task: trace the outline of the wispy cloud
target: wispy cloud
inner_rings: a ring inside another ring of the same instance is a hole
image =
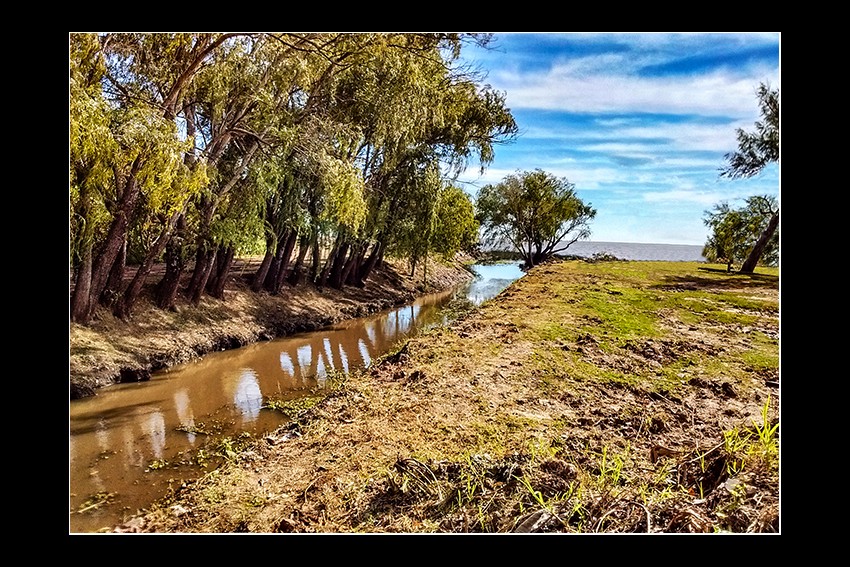
[[[775,70],[765,65],[758,66],[745,75],[725,69],[695,76],[647,77],[626,74],[594,73],[590,70],[598,68],[607,59],[616,67],[624,57],[595,57],[572,64],[556,65],[545,72],[523,73],[514,72],[497,74],[495,84],[506,91],[508,106],[518,109],[527,108],[565,111],[579,113],[644,113],[689,114],[712,116],[729,116],[740,118],[753,116],[752,100],[760,82],[779,83]]]
[[[736,129],[751,129],[760,118],[756,92],[762,82],[779,88],[779,33],[649,33],[645,34],[571,33],[543,34],[496,34],[496,50],[476,52],[477,63],[488,72],[487,83],[506,93],[506,101],[517,119],[521,134],[515,144],[496,147],[496,160],[482,177],[471,173],[462,178],[473,195],[476,187],[498,182],[519,170],[542,169],[575,183],[578,194],[592,200],[599,211],[593,238],[613,241],[613,237],[645,243],[653,234],[663,242],[703,243],[707,234],[702,218],[705,209],[721,201],[742,199],[751,194],[779,193],[779,169],[773,166],[756,179],[732,181],[718,179],[725,155],[737,148]],[[632,239],[623,231],[636,231]]]

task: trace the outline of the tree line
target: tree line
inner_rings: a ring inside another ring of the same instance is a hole
[[[245,252],[264,255],[251,283],[253,290],[278,293],[284,285],[313,284],[338,288],[362,284],[387,253],[408,258],[412,269],[432,253],[449,255],[478,241],[478,225],[471,200],[452,180],[474,160],[482,169],[493,160],[495,145],[514,139],[518,128],[501,92],[493,90],[478,71],[460,64],[461,49],[472,42],[486,48],[492,37],[487,34],[417,33],[69,33],[69,81],[70,265],[74,273],[69,315],[73,322],[88,323],[98,305],[107,307],[121,318],[129,317],[155,262],[165,261],[165,273],[154,293],[159,308],[172,309],[180,295],[195,304],[206,294],[221,298],[234,257]],[[138,267],[129,282],[123,275],[130,264]]]

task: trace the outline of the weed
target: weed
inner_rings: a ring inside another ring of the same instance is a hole
[[[608,447],[604,447],[602,451],[599,467],[599,479],[602,484],[611,484],[616,485],[620,483],[624,461],[622,457],[618,455],[611,457],[608,456]]]
[[[745,451],[749,441],[749,434],[745,432],[741,432],[736,428],[724,432],[724,447],[729,457],[726,463],[727,471],[730,476],[738,475],[744,469],[744,460],[737,455]]]
[[[542,493],[534,488],[530,482],[524,474],[520,477],[514,476],[515,479],[519,480],[528,492],[532,497],[535,502],[541,507],[547,510],[551,510],[547,503]]]
[[[147,468],[148,471],[156,470],[160,470],[168,467],[169,463],[165,460],[157,459],[150,462]]]
[[[280,412],[290,417],[295,417],[300,413],[305,411],[316,405],[321,398],[305,396],[293,399],[284,400],[272,398],[267,399],[261,408]]]
[[[770,403],[770,395],[762,408],[762,423],[760,424],[754,421],[754,425],[763,449],[767,453],[772,453],[777,449],[776,445],[775,435],[779,427],[779,421],[772,425],[770,424],[768,414]]]

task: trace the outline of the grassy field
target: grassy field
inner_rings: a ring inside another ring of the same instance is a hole
[[[406,342],[362,373],[340,376],[327,395],[294,409],[270,402],[271,411],[289,411],[293,422],[263,439],[230,440],[225,464],[119,527],[115,531],[166,532],[458,533],[543,532],[594,533],[779,533],[779,389],[780,369],[779,270],[759,268],[754,275],[729,274],[722,266],[681,262],[568,261],[540,265],[496,297],[477,308],[461,309],[457,320]]]

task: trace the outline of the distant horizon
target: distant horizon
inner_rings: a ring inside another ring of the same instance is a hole
[[[702,253],[704,246],[691,244],[651,243],[579,240],[564,248],[559,249],[555,252],[555,256],[566,256],[593,257],[597,255],[609,255],[623,260],[674,261],[706,261]],[[495,246],[493,247],[484,247],[484,251],[492,253],[520,254],[513,246]]]
[[[625,241],[602,240],[590,239],[585,240],[580,240],[575,242],[574,244],[585,243],[612,244],[623,244],[648,245],[671,246],[681,246],[698,247],[702,248],[706,245],[702,244],[670,243],[668,242],[647,242]]]

